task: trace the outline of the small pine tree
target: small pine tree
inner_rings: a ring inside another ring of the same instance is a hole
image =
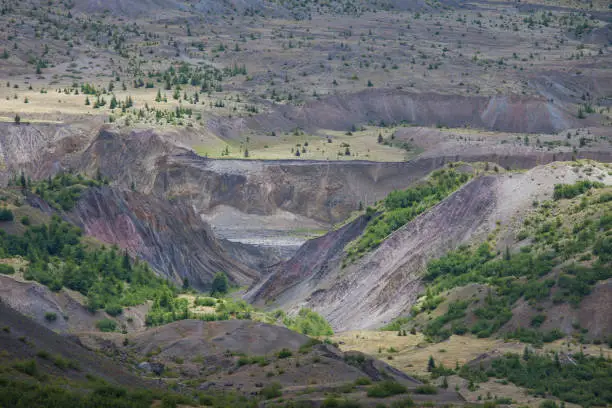
[[[528,347],[529,346],[525,346],[523,353],[523,360],[528,361],[530,357],[530,351]]]
[[[227,293],[229,289],[229,282],[226,274],[222,272],[218,272],[214,277],[213,281],[211,285],[211,293],[217,295],[222,295]]]
[[[427,370],[428,372],[432,372],[436,367],[434,358],[431,356],[430,355],[427,366]]]

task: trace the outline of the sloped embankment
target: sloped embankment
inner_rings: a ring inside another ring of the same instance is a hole
[[[61,376],[63,379],[84,380],[92,375],[111,383],[130,387],[147,385],[147,382],[136,376],[131,374],[116,361],[105,358],[82,347],[78,340],[74,338],[60,335],[28,318],[0,302],[0,326],[4,328],[0,333],[0,349],[4,352],[0,359],[8,358],[25,360],[38,357],[37,360],[41,370],[45,373]],[[51,358],[40,358],[41,352],[45,352],[47,356],[55,355],[56,362],[58,357],[78,365],[78,369],[63,370],[59,363],[55,364]]]
[[[148,195],[105,187],[87,190],[81,198],[70,216],[89,235],[93,236],[106,243],[115,244],[146,261],[163,275],[180,284],[186,277],[191,285],[203,289],[208,287],[215,273],[223,270],[234,283],[241,285],[249,284],[257,277],[258,273],[230,257],[216,239],[210,229],[190,207],[179,203],[173,203]]]

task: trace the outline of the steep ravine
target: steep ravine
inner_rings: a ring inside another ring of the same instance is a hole
[[[173,203],[148,195],[105,187],[88,190],[79,201],[69,217],[89,235],[93,236],[105,243],[114,244],[145,260],[163,275],[180,284],[186,277],[191,285],[200,289],[207,289],[215,273],[221,271],[227,273],[231,281],[239,285],[248,285],[258,276],[257,272],[232,258],[216,239],[210,229],[190,207],[177,202]]]

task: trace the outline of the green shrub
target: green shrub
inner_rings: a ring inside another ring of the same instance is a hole
[[[419,394],[423,394],[430,395],[437,394],[438,391],[436,387],[432,385],[428,384],[418,386],[415,390],[415,393]]]
[[[592,188],[601,188],[605,187],[605,184],[598,182],[594,182],[586,180],[582,180],[572,184],[556,184],[554,187],[554,192],[553,196],[555,200],[563,199],[568,199],[573,198],[584,193]]]
[[[49,312],[45,313],[45,319],[50,322],[56,321],[57,319],[57,314],[53,312]]]
[[[123,309],[120,305],[116,304],[108,304],[105,308],[106,313],[110,315],[111,316],[115,317],[121,314],[123,310]]]
[[[536,328],[540,327],[542,323],[546,320],[546,315],[539,314],[535,316],[534,316],[531,321],[531,326]]]
[[[260,392],[264,399],[271,399],[276,398],[282,396],[282,387],[280,383],[275,382],[267,385],[262,388]]]
[[[414,406],[415,404],[413,400],[409,397],[405,397],[401,399],[391,403],[390,408],[410,408]]]
[[[371,380],[369,378],[365,377],[361,377],[357,379],[356,378],[355,383],[354,381],[355,385],[369,385],[371,384]]]
[[[384,398],[395,395],[402,394],[407,392],[407,388],[403,385],[395,381],[390,380],[386,380],[375,384],[370,387],[367,392],[368,397],[379,398]]]
[[[217,302],[217,300],[213,298],[207,297],[197,297],[194,302],[195,305],[198,306],[212,307],[216,306]]]
[[[11,275],[15,273],[15,270],[13,266],[5,264],[0,264],[0,274]]]
[[[332,335],[333,331],[330,325],[322,316],[308,308],[301,308],[296,317],[290,317],[288,316],[283,319],[283,323],[290,329],[309,336],[323,336]]]
[[[13,367],[14,368],[18,371],[30,376],[35,377],[39,376],[39,369],[37,364],[35,360],[24,360],[26,361],[21,361],[14,364]]]
[[[229,290],[229,281],[226,274],[222,272],[215,273],[215,275],[211,285],[211,294],[216,295],[222,295],[226,294]]]
[[[13,213],[10,209],[6,208],[1,208],[0,211],[0,221],[13,221],[14,217]]]
[[[100,331],[105,332],[112,332],[116,330],[117,325],[115,321],[108,319],[103,319],[96,322],[96,326]]]
[[[279,359],[283,359],[291,357],[293,355],[292,351],[286,348],[282,348],[277,354],[277,356]]]

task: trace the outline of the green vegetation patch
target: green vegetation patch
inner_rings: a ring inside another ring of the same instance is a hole
[[[536,354],[526,349],[522,356],[515,354],[509,354],[493,360],[489,368],[471,368],[465,365],[460,371],[460,375],[473,382],[487,381],[491,377],[505,379],[521,387],[527,388],[532,395],[544,398],[554,396],[564,401],[581,405],[585,407],[596,406],[604,406],[612,404],[612,362],[602,357],[593,357],[578,353],[571,356],[555,354]]]
[[[115,247],[110,248],[90,249],[82,241],[82,233],[80,229],[69,224],[54,215],[49,224],[28,227],[22,236],[12,235],[0,230],[0,258],[23,257],[29,262],[24,275],[25,279],[37,281],[47,286],[56,292],[64,287],[80,292],[87,297],[87,306],[92,311],[107,308],[114,314],[118,314],[121,307],[137,305],[160,297],[162,293],[173,292],[166,282],[156,276],[146,263],[137,261],[132,262],[126,252],[122,253]]]
[[[61,173],[51,178],[50,176],[47,180],[32,181],[22,173],[19,178],[15,175],[9,182],[9,186],[20,186],[33,192],[49,203],[53,207],[58,210],[68,211],[74,208],[76,203],[87,188],[97,187],[108,184],[108,181],[99,175],[96,180],[89,179],[80,174]]]
[[[371,218],[363,234],[348,248],[346,261],[350,262],[361,257],[366,253],[379,246],[390,234],[403,226],[447,197],[470,179],[471,175],[450,168],[436,171],[431,174],[427,181],[405,190],[397,190],[390,193],[383,202],[379,214],[374,217],[375,209],[369,208],[367,213]]]
[[[285,317],[282,322],[290,329],[306,335],[317,336],[333,335],[333,331],[330,325],[322,316],[308,308],[302,308],[295,317]]]
[[[612,207],[606,198],[609,191],[603,190],[599,196],[589,193],[593,187],[603,188],[600,184],[582,181],[569,186],[559,185],[555,190],[560,198],[556,201],[543,203],[524,223],[525,229],[521,231],[519,240],[531,239],[531,244],[523,246],[519,252],[511,253],[508,249],[503,253],[494,253],[489,243],[484,243],[475,248],[463,246],[428,264],[424,279],[427,284],[427,294],[420,307],[412,311],[416,314],[437,308],[441,292],[471,284],[480,284],[488,288],[485,297],[472,312],[477,321],[468,328],[464,322],[471,301],[457,301],[450,304],[446,313],[428,322],[423,330],[431,339],[442,340],[453,334],[462,334],[469,332],[480,337],[488,337],[495,333],[512,318],[512,309],[519,299],[524,299],[534,306],[542,302],[567,303],[577,307],[597,283],[612,277]],[[555,340],[563,336],[558,330],[545,332],[537,330],[546,320],[546,315],[537,314],[531,322],[532,329],[520,329],[505,335],[507,337],[538,344]],[[574,197],[571,202],[564,197]]]

